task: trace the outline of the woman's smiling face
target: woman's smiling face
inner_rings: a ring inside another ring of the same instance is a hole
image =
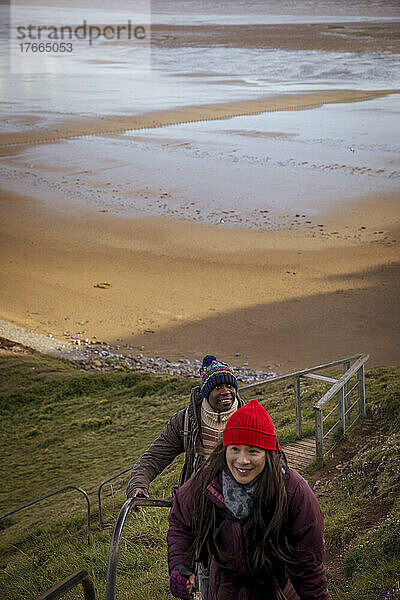
[[[228,445],[226,449],[226,461],[231,474],[238,483],[246,484],[252,482],[263,470],[265,466],[265,450],[258,447],[245,445]]]

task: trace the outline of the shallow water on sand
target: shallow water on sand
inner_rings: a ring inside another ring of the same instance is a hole
[[[119,60],[119,64],[89,64],[87,73],[67,74],[22,74],[3,79],[0,114],[10,118],[10,112],[24,114],[34,113],[39,114],[49,113],[54,117],[110,115],[117,114],[125,115],[194,104],[200,104],[258,98],[282,93],[328,89],[392,89],[400,87],[400,63],[397,56],[382,54],[362,54],[333,52],[241,49],[182,49],[152,50],[152,72],[131,74],[127,66],[129,62],[129,52],[108,53],[108,61]]]
[[[314,222],[320,212],[334,207],[339,210],[354,199],[391,193],[398,190],[400,175],[400,143],[393,124],[397,114],[397,96],[392,96],[360,103],[326,105],[312,110],[277,112],[131,132],[117,136],[75,140],[53,145],[50,154],[47,146],[33,147],[8,160],[2,171],[4,183],[8,188],[20,193],[29,188],[31,194],[54,204],[85,206],[123,216],[159,216],[205,223],[261,229]]]
[[[325,106],[308,111],[286,111],[130,133],[111,139],[100,137],[70,141],[62,144],[21,149],[19,156],[0,158],[5,186],[20,193],[30,193],[44,199],[85,204],[120,214],[171,216],[209,223],[224,223],[252,227],[275,227],[284,214],[314,216],[321,208],[364,195],[391,192],[398,189],[399,174],[398,153],[400,148],[395,133],[400,110],[398,94],[366,102]],[[249,48],[244,39],[241,47],[208,46],[152,47],[150,68],[134,71],[131,65],[140,63],[140,50],[125,43],[97,44],[95,51],[76,56],[69,72],[60,66],[46,73],[10,73],[3,52],[0,72],[2,132],[53,126],[54,122],[93,116],[128,115],[182,106],[255,99],[278,94],[330,89],[400,89],[400,63],[397,55],[386,51],[358,52]],[[399,2],[338,1],[231,2],[203,2],[201,14],[194,0],[181,1],[152,2],[152,23],[218,23],[300,23],[331,20],[400,19]],[[106,4],[91,12],[91,22],[124,19],[126,14],[107,10]],[[68,9],[59,8],[58,18],[80,22],[90,14],[84,9],[74,11],[73,2]],[[42,13],[26,7],[26,22]]]
[[[152,47],[150,56],[147,49],[134,47],[126,43],[99,43],[72,57],[67,69],[65,59],[53,61],[49,70],[41,72],[10,73],[7,61],[6,41],[3,37],[0,56],[1,116],[9,117],[10,113],[48,115],[56,119],[70,116],[85,115],[136,114],[146,111],[184,105],[256,98],[289,91],[294,92],[324,88],[383,89],[400,87],[400,63],[397,55],[386,52],[335,52],[315,50],[290,50],[246,47],[245,38],[241,47],[229,48],[212,45],[208,47]],[[228,22],[232,18],[251,23],[274,22],[311,22],[320,9],[324,23],[338,14],[342,20],[381,17],[393,19],[400,18],[400,6],[394,2],[383,3],[362,1],[347,3],[345,10],[342,2],[313,2],[301,1],[282,2],[225,2],[217,7],[214,2],[203,2],[200,14],[197,2],[152,2],[151,20],[155,23],[163,21],[162,15],[167,15],[170,23],[174,25],[176,19],[193,24],[199,14],[205,27],[207,21],[217,12],[218,22]],[[85,18],[90,22],[122,22],[130,14],[125,10],[107,10],[104,2],[99,8],[83,9],[74,8],[73,4],[67,9],[58,6],[56,13],[59,23],[81,23]],[[44,9],[26,6],[23,11],[26,22],[39,23]],[[7,13],[3,5],[1,11],[3,32],[6,22]],[[7,130],[16,123],[10,119],[3,127]]]

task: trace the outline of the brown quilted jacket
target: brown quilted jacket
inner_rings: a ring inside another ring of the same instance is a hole
[[[133,466],[127,488],[127,496],[136,488],[144,488],[148,490],[150,484],[177,456],[185,451],[184,433],[187,437],[186,444],[185,462],[179,480],[179,486],[187,481],[204,460],[204,453],[201,432],[201,406],[203,398],[200,392],[200,385],[191,389],[191,397],[188,407],[180,410],[172,416],[162,433],[151,445],[137,463]],[[188,413],[188,432],[184,431],[186,409]],[[238,407],[243,406],[243,401],[238,397]]]

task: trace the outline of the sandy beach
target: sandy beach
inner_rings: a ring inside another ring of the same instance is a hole
[[[52,211],[30,198],[7,194],[1,196],[1,318],[34,331],[65,339],[70,337],[96,339],[123,346],[127,344],[149,356],[159,355],[172,359],[184,357],[194,359],[211,350],[235,364],[247,362],[255,368],[284,372],[363,351],[371,354],[371,364],[396,364],[400,348],[398,299],[400,291],[399,264],[400,228],[395,226],[398,197],[391,197],[380,203],[379,220],[376,214],[376,203],[372,198],[362,215],[325,215],[320,226],[261,232],[228,229],[155,219],[126,219],[85,211],[69,214]]]
[[[174,359],[197,359],[210,352],[231,363],[280,373],[363,352],[371,354],[370,365],[397,365],[400,354],[400,232],[397,140],[391,124],[398,118],[398,81],[359,86],[313,83],[312,89],[267,93],[229,74],[216,86],[214,73],[184,72],[188,87],[181,105],[166,96],[165,104],[142,109],[140,103],[129,114],[122,105],[113,111],[39,110],[27,104],[5,119],[0,134],[0,167],[3,181],[0,196],[0,319],[56,338],[101,340],[128,352]],[[214,44],[228,47],[273,48],[370,53],[382,51],[387,58],[399,51],[395,25],[389,23],[346,25],[250,26],[235,30],[220,25],[209,28],[161,25],[154,27],[154,47],[159,51]],[[201,84],[205,96],[195,96]]]

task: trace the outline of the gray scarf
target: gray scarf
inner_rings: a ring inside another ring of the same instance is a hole
[[[253,506],[253,497],[259,476],[257,477],[251,482],[247,484],[241,484],[236,481],[228,470],[224,470],[222,473],[222,489],[225,505],[238,519],[245,519],[251,513]]]

